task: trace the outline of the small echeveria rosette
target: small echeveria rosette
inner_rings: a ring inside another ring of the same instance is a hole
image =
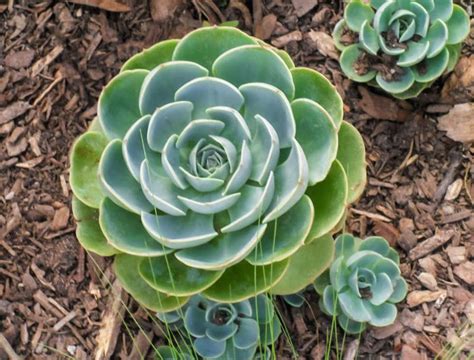
[[[168,311],[180,307],[193,295],[201,293],[207,298],[219,302],[238,302],[268,291],[278,294],[292,294],[304,288],[329,266],[334,252],[331,234],[343,222],[346,207],[361,195],[366,179],[364,146],[361,136],[353,126],[343,120],[342,100],[332,84],[322,75],[311,69],[294,67],[288,54],[267,45],[235,28],[225,27],[208,27],[193,31],[181,40],[164,41],[131,58],[102,91],[98,105],[98,119],[74,144],[71,156],[70,184],[74,193],[73,210],[77,225],[77,238],[85,248],[105,257],[115,255],[115,271],[124,288],[142,305],[156,311]]]
[[[469,17],[465,10],[451,0],[371,0],[369,4],[359,0],[351,0],[345,8],[344,16],[335,27],[333,34],[336,46],[342,51],[340,62],[343,72],[351,79],[358,82],[367,82],[382,89],[396,97],[404,99],[415,97],[444,73],[452,71],[459,58],[463,40],[469,35],[470,27]]]
[[[380,237],[369,237],[363,240],[344,233],[336,239],[336,256],[335,260],[329,269],[315,281],[315,289],[321,296],[319,304],[322,311],[331,316],[336,317],[341,327],[348,333],[354,334],[359,333],[365,329],[367,324],[378,327],[386,326],[392,324],[396,320],[397,310],[395,304],[403,300],[407,292],[407,284],[400,274],[398,253],[390,247],[386,240]]]
[[[271,300],[264,295],[259,296],[237,303],[217,303],[196,294],[181,310],[165,313],[157,313],[158,318],[171,327],[176,327],[179,323],[193,339],[193,348],[197,355],[205,359],[232,359],[247,360],[254,359],[258,354],[258,358],[266,358],[270,352],[268,347],[276,341],[281,332],[280,324]]]

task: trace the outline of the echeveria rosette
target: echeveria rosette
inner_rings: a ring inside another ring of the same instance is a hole
[[[315,281],[315,289],[321,296],[319,304],[322,311],[331,316],[335,316],[339,324],[346,332],[354,334],[363,331],[367,324],[378,327],[386,326],[394,323],[397,313],[396,304],[405,298],[407,291],[407,285],[400,272],[399,265],[399,255],[394,249],[390,247],[386,240],[380,237],[369,237],[363,240],[348,234],[342,234],[336,240],[336,252],[335,259],[330,268]]]
[[[353,126],[343,121],[342,100],[328,80],[312,69],[295,68],[287,54],[265,45],[235,28],[207,27],[192,32],[182,39],[163,41],[128,60],[119,74],[110,81],[99,98],[98,119],[76,142],[72,150],[70,183],[75,196],[74,203],[78,239],[86,249],[104,256],[115,255],[115,270],[125,289],[141,303],[152,310],[165,311],[181,306],[193,295],[201,293],[207,298],[221,302],[236,302],[270,290],[285,294],[297,292],[312,282],[330,263],[333,253],[333,242],[330,233],[340,223],[348,204],[356,200],[363,191],[366,179],[364,146],[361,136]],[[298,276],[299,268],[310,267],[305,277]]]
[[[371,0],[369,4],[359,0],[351,0],[345,8],[344,16],[336,26],[333,33],[336,46],[342,51],[340,62],[343,72],[354,81],[363,82],[379,87],[396,97],[404,99],[416,96],[444,73],[452,71],[459,58],[462,42],[469,35],[470,27],[469,16],[463,8],[449,0]]]
[[[220,303],[209,300],[199,295],[195,295],[180,310],[164,313],[157,313],[158,318],[169,326],[175,328],[179,326],[184,328],[186,334],[191,336],[193,340],[193,350],[204,359],[237,359],[242,360],[253,359],[258,352],[268,352],[268,347],[275,342],[281,332],[281,327],[271,299],[263,295],[235,303]]]

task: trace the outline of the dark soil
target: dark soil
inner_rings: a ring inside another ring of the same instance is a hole
[[[77,243],[69,205],[71,193],[68,183],[68,153],[74,138],[83,132],[96,114],[96,102],[101,89],[119,70],[122,63],[133,54],[160,40],[181,36],[207,21],[239,20],[241,28],[250,33],[258,30],[266,40],[285,48],[298,64],[319,70],[334,83],[345,102],[346,120],[354,124],[363,135],[367,148],[368,185],[361,201],[349,211],[347,229],[362,237],[374,234],[384,236],[400,253],[403,273],[409,284],[408,300],[400,304],[398,321],[388,328],[370,329],[360,337],[346,337],[344,347],[347,358],[383,358],[424,359],[433,358],[446,346],[462,336],[462,326],[474,320],[473,273],[474,237],[473,195],[473,148],[453,141],[436,128],[437,118],[451,107],[442,104],[439,96],[445,77],[417,99],[410,101],[396,101],[345,79],[336,60],[306,36],[312,30],[329,34],[340,17],[340,4],[331,0],[257,1],[188,1],[173,15],[160,13],[155,5],[153,14],[146,2],[129,0],[130,11],[118,14],[90,7],[52,0],[36,1],[14,0],[11,11],[0,1],[0,84],[0,333],[0,359],[7,359],[7,351],[32,359],[92,359],[96,351],[101,351],[101,358],[141,358],[140,354],[151,354],[148,338],[156,344],[163,343],[160,330],[147,313],[124,295],[120,296],[108,260],[86,254]],[[293,337],[292,342],[301,358],[320,359],[324,354],[330,321],[317,308],[317,296],[310,290],[307,295],[308,304],[297,310],[280,303],[284,321]],[[284,338],[278,341],[278,359],[290,358],[292,351]],[[293,4],[314,4],[306,13],[297,15]],[[473,47],[464,48],[464,56],[471,54]],[[127,303],[127,312],[121,307],[120,299]],[[102,3],[117,4],[116,0],[107,0]]]

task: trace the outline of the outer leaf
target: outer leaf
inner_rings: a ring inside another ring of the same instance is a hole
[[[414,84],[415,80],[413,72],[410,68],[405,68],[405,72],[399,79],[390,81],[385,80],[380,73],[377,74],[376,79],[377,83],[381,88],[389,93],[394,94],[398,94],[402,93],[406,91]]]
[[[314,282],[316,278],[320,275],[328,268],[334,257],[334,241],[330,235],[326,235],[318,239],[301,247],[295,254],[290,257],[289,267],[283,278],[269,291],[273,294],[280,295],[285,295],[292,294],[304,289],[305,287]]]
[[[201,292],[216,282],[222,275],[224,271],[209,271],[201,270],[189,267],[183,264],[173,256],[169,255],[151,258],[142,258],[139,267],[140,274],[147,283],[153,288],[159,291],[175,296],[190,296]]]
[[[157,66],[163,63],[170,61],[174,50],[179,41],[180,40],[174,39],[170,39],[158,43],[149,48],[144,50],[128,59],[122,67],[121,71],[140,69],[151,70]]]
[[[314,215],[314,211],[312,203],[308,196],[304,195],[288,212],[269,224],[262,239],[254,250],[247,257],[247,261],[254,265],[266,265],[283,260],[294,254],[303,244],[308,234],[311,227]]]
[[[428,31],[427,35],[425,39],[430,43],[429,47],[428,52],[426,56],[429,59],[434,57],[437,55],[445,48],[446,42],[448,39],[448,28],[444,22],[440,20],[435,20],[437,21],[433,22]]]
[[[449,60],[449,53],[447,49],[443,48],[441,52],[436,56],[432,58],[426,60],[422,63],[415,67],[413,71],[416,81],[423,83],[428,83],[435,80],[441,76],[447,68]]]
[[[438,19],[439,19],[445,22],[449,20],[452,15],[453,11],[453,4],[452,0],[438,0],[434,1],[434,6],[433,10],[430,11],[430,17],[432,22],[433,22]]]
[[[151,211],[153,207],[144,196],[140,185],[129,172],[123,156],[122,147],[122,142],[117,139],[108,144],[103,153],[99,165],[99,178],[108,197],[121,207],[140,215],[141,211]]]
[[[344,13],[344,19],[347,25],[352,31],[359,32],[364,22],[370,23],[374,17],[374,12],[371,7],[371,6],[359,0],[352,0],[346,7]]]
[[[209,338],[210,337],[204,337],[195,339],[194,344],[194,348],[198,354],[205,358],[217,358],[224,354],[226,350],[226,341],[216,341]]]
[[[362,323],[354,321],[350,319],[346,316],[344,314],[340,314],[338,317],[338,322],[341,327],[346,333],[351,334],[358,334],[365,330],[366,326],[366,323]]]
[[[70,184],[75,196],[87,205],[93,208],[98,208],[104,196],[102,192],[101,186],[97,175],[99,162],[101,155],[107,144],[107,138],[98,132],[89,131],[80,136],[75,142],[72,148],[71,153]]]
[[[346,291],[338,294],[338,302],[344,314],[348,317],[354,321],[361,322],[365,322],[371,320],[371,313],[367,309],[363,300],[355,295],[350,289]]]
[[[460,43],[469,35],[470,28],[470,24],[469,17],[465,10],[457,4],[453,4],[453,12],[446,24],[448,28],[448,37],[447,44],[451,44],[449,45]]]
[[[347,46],[348,45],[344,45],[341,41],[341,38],[344,33],[345,28],[346,30],[347,25],[344,19],[342,17],[341,21],[340,19],[334,28],[332,35],[335,45],[338,50],[343,51]]]
[[[359,35],[360,43],[364,49],[368,52],[373,55],[377,55],[377,53],[380,47],[378,40],[377,32],[371,27],[370,22],[366,20],[361,26]]]
[[[122,139],[127,131],[135,121],[137,121],[141,116],[138,104],[139,104],[140,89],[143,82],[148,73],[148,70],[128,70],[121,73],[112,79],[103,90],[99,98],[98,107],[98,115],[101,126],[108,139]]]
[[[102,231],[110,244],[117,249],[125,253],[140,256],[161,256],[172,251],[165,247],[153,239],[145,230],[140,220],[140,217],[123,209],[106,197],[101,204],[99,221]]]
[[[159,292],[150,287],[141,277],[138,272],[138,264],[142,258],[125,254],[120,254],[115,257],[114,266],[115,274],[126,291],[132,295],[137,301],[145,307],[153,311],[166,312],[175,310],[180,308],[188,301],[189,297],[174,297]]]
[[[203,245],[191,248],[177,252],[176,257],[185,264],[191,267],[209,270],[216,270],[225,269],[235,264],[247,256],[255,247],[265,232],[267,225],[254,225],[245,227],[241,230],[219,235],[213,240]]]
[[[293,69],[291,71],[295,85],[295,99],[306,98],[314,101],[321,105],[330,115],[337,128],[339,128],[343,118],[343,103],[341,98],[333,84],[325,77],[317,71],[307,68],[302,67]]]
[[[229,50],[216,59],[212,69],[213,75],[228,81],[238,87],[245,84],[257,82],[271,85],[279,89],[291,100],[294,96],[295,89],[292,80],[290,71],[283,60],[271,50],[257,45],[248,45],[239,47]]]
[[[367,179],[365,155],[365,148],[362,136],[354,126],[349,123],[344,121],[338,133],[338,144],[337,159],[341,164],[347,176],[348,186],[348,195],[347,202],[352,203],[360,197],[364,190]]]
[[[210,70],[215,60],[222,54],[228,50],[239,46],[256,44],[258,42],[236,28],[230,27],[207,27],[193,31],[187,35],[180,41],[173,54],[173,60],[185,60],[194,62],[199,64]]]
[[[80,201],[77,197],[73,196],[72,203],[72,208],[75,220],[77,221],[76,236],[81,245],[88,251],[91,251],[101,256],[111,256],[121,252],[109,244],[106,239],[100,228],[98,220],[99,218],[99,213],[97,209],[91,208]]]
[[[254,266],[245,261],[243,261],[227,269],[219,280],[212,286],[203,292],[204,296],[214,301],[229,303],[241,301],[245,300],[269,290],[272,286],[280,280],[285,273],[288,267],[288,261],[284,260],[267,266]]]
[[[369,71],[365,74],[359,75],[354,68],[354,66],[358,60],[362,53],[357,44],[353,44],[344,49],[341,55],[340,60],[340,65],[344,73],[351,79],[358,82],[367,82],[373,79],[376,75],[376,71],[372,70]]]
[[[393,324],[396,318],[397,312],[395,305],[389,303],[385,303],[378,306],[373,305],[366,308],[370,311],[370,318],[369,323],[374,326],[380,327],[387,326]]]
[[[309,185],[311,186],[323,180],[327,175],[330,169],[332,163],[336,157],[338,146],[336,128],[330,116],[322,106],[312,100],[306,99],[297,99],[292,102],[292,108],[296,123],[296,139],[303,149],[308,163],[309,173]]]
[[[347,177],[341,164],[336,159],[333,164],[329,173],[325,180],[311,187],[307,188],[306,193],[311,199],[314,205],[315,213],[315,218],[310,233],[307,238],[307,243],[329,232],[339,221],[343,215],[347,203],[348,189]]]

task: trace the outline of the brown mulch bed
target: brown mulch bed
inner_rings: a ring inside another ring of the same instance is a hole
[[[84,131],[96,113],[96,102],[101,89],[117,72],[128,57],[159,40],[182,36],[206,20],[212,23],[238,19],[241,28],[287,50],[298,65],[315,68],[334,82],[345,101],[346,118],[360,130],[366,143],[369,181],[362,200],[349,211],[348,229],[361,237],[373,234],[384,236],[400,252],[403,273],[409,284],[409,298],[399,306],[399,317],[394,325],[380,329],[371,329],[358,338],[345,338],[346,354],[366,358],[389,358],[420,359],[433,358],[447,343],[455,341],[463,324],[474,322],[474,284],[473,147],[453,141],[437,128],[438,117],[449,112],[455,102],[472,103],[474,82],[457,87],[461,80],[444,78],[416,100],[397,101],[345,79],[337,63],[337,53],[328,35],[341,15],[339,2],[302,0],[244,1],[184,1],[175,14],[162,8],[180,1],[156,1],[151,13],[147,2],[129,0],[120,14],[67,2],[49,0],[41,1],[15,0],[11,11],[0,1],[0,154],[0,333],[0,359],[8,358],[2,344],[8,343],[18,355],[36,359],[68,358],[89,359],[99,347],[103,358],[140,358],[139,353],[149,349],[144,333],[137,331],[137,322],[156,343],[160,342],[160,331],[143,310],[124,296],[111,295],[110,284],[114,282],[109,260],[87,255],[76,242],[69,204],[71,193],[68,183],[68,152],[74,138]],[[307,293],[311,305],[296,310],[281,306],[287,326],[293,335],[293,344],[302,358],[319,359],[323,356],[330,321],[318,311],[315,293]],[[278,344],[279,358],[291,357],[288,344],[283,338]],[[464,48],[463,59],[472,58],[474,35]],[[440,97],[443,83],[457,91],[448,91],[449,102]],[[116,311],[118,299],[127,302],[130,312]],[[98,339],[104,317],[108,319],[105,333]],[[89,2],[116,5],[115,0]],[[139,347],[132,349],[130,335]]]

